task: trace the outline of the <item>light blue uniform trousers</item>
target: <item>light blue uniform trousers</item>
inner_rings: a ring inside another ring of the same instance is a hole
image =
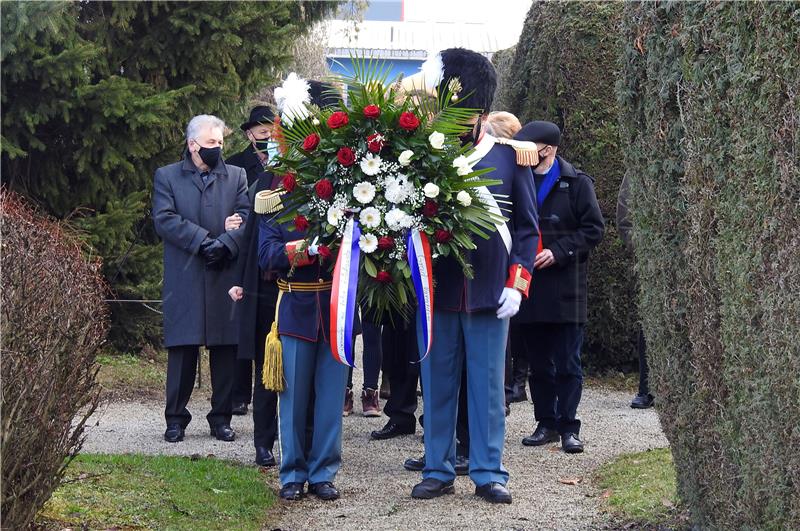
[[[286,390],[279,394],[279,418],[281,454],[280,475],[281,486],[291,482],[304,483],[333,482],[341,464],[342,412],[348,371],[348,367],[334,360],[328,343],[324,341],[312,342],[282,335],[281,339]],[[308,407],[312,392],[312,385],[315,393],[312,445],[310,451],[306,457],[306,422]]]
[[[497,319],[495,311],[471,313],[464,312],[434,311],[432,348],[428,356],[421,362],[425,423],[425,467],[422,477],[448,481],[455,480],[455,433],[458,399],[463,362],[467,364],[468,417],[470,439],[469,460],[469,476],[478,487],[493,481],[505,485],[509,476],[502,464],[505,429],[505,398],[504,389],[505,355],[509,321]],[[426,351],[419,332],[420,352]],[[418,332],[422,328],[418,319]]]

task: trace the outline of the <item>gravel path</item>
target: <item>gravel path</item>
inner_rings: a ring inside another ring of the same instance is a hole
[[[630,393],[591,388],[585,389],[579,413],[584,422],[582,436],[586,446],[585,454],[566,455],[555,445],[536,448],[522,447],[520,440],[532,431],[532,403],[515,403],[508,418],[504,462],[510,473],[509,487],[515,502],[508,506],[491,505],[473,496],[474,486],[466,476],[456,479],[456,495],[428,501],[411,500],[409,491],[420,478],[419,474],[405,471],[401,464],[406,457],[419,455],[423,452],[420,434],[384,441],[369,441],[368,433],[386,423],[384,418],[365,418],[360,416],[360,401],[356,401],[354,414],[344,420],[343,465],[336,482],[343,496],[336,502],[324,503],[312,498],[282,507],[266,527],[288,530],[326,529],[589,529],[601,527],[608,521],[600,512],[600,492],[590,484],[592,473],[601,464],[620,454],[667,446],[655,412],[629,409]],[[96,421],[88,430],[83,452],[112,453],[130,452],[172,455],[209,455],[252,464],[252,416],[234,417],[233,426],[239,436],[234,443],[222,443],[209,437],[204,416],[209,406],[206,397],[197,395],[189,406],[195,417],[182,444],[169,444],[163,441],[163,403],[148,401],[120,401],[109,403],[96,413]],[[277,473],[270,472],[270,481],[278,488]],[[564,484],[559,480],[580,479],[577,485]],[[356,390],[362,372],[356,370]]]

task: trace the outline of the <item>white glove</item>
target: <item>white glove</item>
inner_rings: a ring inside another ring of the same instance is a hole
[[[243,298],[243,288],[239,286],[232,286],[228,292],[229,295],[234,302],[237,302]]]
[[[521,292],[513,288],[504,287],[500,298],[498,302],[500,306],[497,311],[497,319],[509,319],[518,313],[522,298]]]
[[[309,257],[318,255],[319,254],[317,242],[318,242],[318,237],[315,237],[314,239],[309,245],[306,250]]]

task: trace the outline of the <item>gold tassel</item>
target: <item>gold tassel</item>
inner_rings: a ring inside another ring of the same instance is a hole
[[[282,359],[282,346],[278,330],[278,319],[279,307],[283,293],[281,290],[276,303],[276,308],[275,317],[272,324],[271,329],[266,339],[265,346],[262,379],[265,388],[277,392],[283,392],[285,389],[285,383]]]
[[[282,392],[285,390],[283,369],[282,356],[282,347],[280,338],[278,334],[277,323],[273,322],[270,333],[267,337],[265,345],[265,351],[262,377],[265,388],[277,392]]]
[[[512,140],[514,139],[497,138],[496,141],[501,144],[510,145],[515,151],[517,165],[526,166],[534,167],[539,164],[539,160],[537,148],[535,142]]]
[[[283,193],[282,188],[277,190],[264,190],[257,193],[255,197],[254,206],[254,211],[258,214],[270,214],[278,211],[282,208],[281,197]]]

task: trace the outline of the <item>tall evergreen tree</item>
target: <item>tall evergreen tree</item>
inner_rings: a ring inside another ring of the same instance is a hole
[[[194,114],[210,113],[235,120],[243,114],[248,98],[271,81],[291,59],[292,42],[307,31],[313,23],[335,12],[337,2],[3,2],[0,6],[2,21],[2,182],[25,195],[57,217],[75,216],[104,262],[106,275],[119,298],[159,298],[160,254],[147,214],[152,176],[156,167],[178,160],[183,148],[183,127]],[[112,337],[121,348],[131,349],[145,339],[155,339],[158,334],[140,312],[115,306]]]

